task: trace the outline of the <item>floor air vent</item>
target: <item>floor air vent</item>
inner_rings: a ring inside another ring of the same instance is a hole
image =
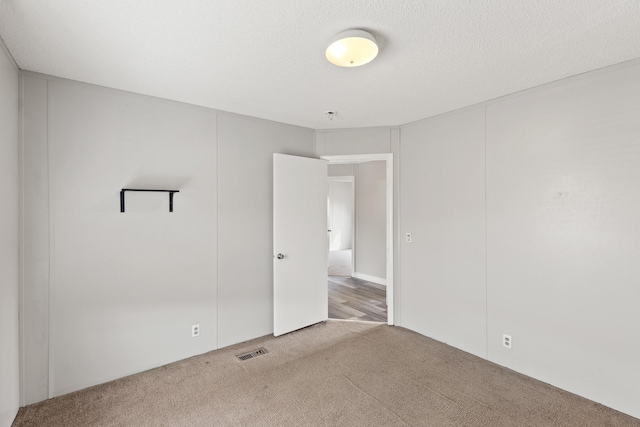
[[[265,348],[261,348],[251,352],[242,354],[237,356],[236,356],[238,360],[243,361],[257,357],[264,354],[268,353],[268,352]]]

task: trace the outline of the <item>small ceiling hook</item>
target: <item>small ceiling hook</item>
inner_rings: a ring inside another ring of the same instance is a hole
[[[330,119],[328,120],[333,120],[333,119],[337,114],[337,112],[335,111],[326,111],[324,114]]]

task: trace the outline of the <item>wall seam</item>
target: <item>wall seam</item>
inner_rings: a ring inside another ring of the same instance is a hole
[[[313,146],[314,156],[318,158],[320,157],[318,153],[317,141],[318,135],[318,131],[316,130],[314,130],[314,142]]]
[[[354,221],[354,228],[353,233],[355,237],[353,242],[352,252],[353,250],[353,255],[352,268],[355,276],[357,272],[358,266],[357,259],[359,248],[359,236],[360,234],[358,225],[359,223],[359,211],[360,211],[358,207],[359,203],[359,183],[358,168],[358,164],[352,164],[354,180],[354,205],[353,209]]]
[[[489,359],[489,312],[488,305],[489,307],[488,288],[488,257],[487,250],[488,246],[487,241],[487,107],[485,104],[484,109],[484,176],[484,244],[485,254],[484,252],[485,260],[484,259],[485,267],[485,331],[486,339],[485,356],[488,361]]]
[[[19,79],[19,144],[18,150],[19,160],[19,219],[19,319],[19,370],[20,385],[19,394],[19,400],[20,406],[26,405],[26,392],[25,388],[26,380],[25,370],[24,331],[24,263],[24,202],[25,198],[24,193],[24,95],[24,76],[20,72]]]
[[[396,237],[397,245],[397,258],[394,262],[394,274],[397,280],[394,280],[393,288],[394,294],[394,324],[398,326],[402,326],[401,312],[402,314],[401,305],[402,273],[401,269],[402,259],[402,233],[401,220],[402,216],[401,206],[402,202],[401,195],[401,155],[402,151],[401,146],[402,137],[401,135],[402,129],[398,126],[397,135],[397,160],[394,155],[394,162],[397,162],[397,173],[394,167],[394,173],[397,177],[397,183],[394,178],[394,184],[397,190],[397,194],[393,197],[397,200],[397,207],[394,202],[394,208],[396,209],[397,215],[396,221],[397,221]]]
[[[53,308],[54,272],[54,231],[53,227],[54,221],[52,210],[53,198],[53,178],[51,160],[51,131],[52,97],[51,98],[52,83],[46,79],[47,85],[46,92],[47,96],[46,135],[47,165],[47,169],[46,173],[48,185],[48,201],[47,210],[49,221],[48,225],[49,243],[49,256],[48,277],[49,281],[48,304],[48,311],[47,315],[48,323],[48,353],[47,357],[48,361],[48,385],[47,394],[48,398],[53,398],[54,382],[53,366],[54,342],[54,327],[52,318]]]
[[[215,231],[215,246],[216,268],[216,304],[215,302],[216,310],[216,328],[215,349],[219,349],[219,340],[220,330],[219,315],[220,311],[219,292],[220,285],[219,274],[219,268],[220,264],[219,253],[219,215],[220,207],[219,198],[220,190],[219,167],[220,163],[219,154],[219,114],[216,113],[215,149],[216,161],[216,169],[215,173],[216,185],[216,208]]]

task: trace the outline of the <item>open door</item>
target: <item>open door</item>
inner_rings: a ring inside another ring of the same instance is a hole
[[[317,159],[278,154],[274,154],[273,163],[274,255],[274,335],[278,336],[326,320],[328,315],[327,256],[328,252],[327,239],[327,161]]]

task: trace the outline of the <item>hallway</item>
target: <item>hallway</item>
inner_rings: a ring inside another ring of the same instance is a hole
[[[329,298],[329,318],[334,319],[357,320],[364,321],[387,322],[386,290],[385,286],[351,277],[328,276]]]

